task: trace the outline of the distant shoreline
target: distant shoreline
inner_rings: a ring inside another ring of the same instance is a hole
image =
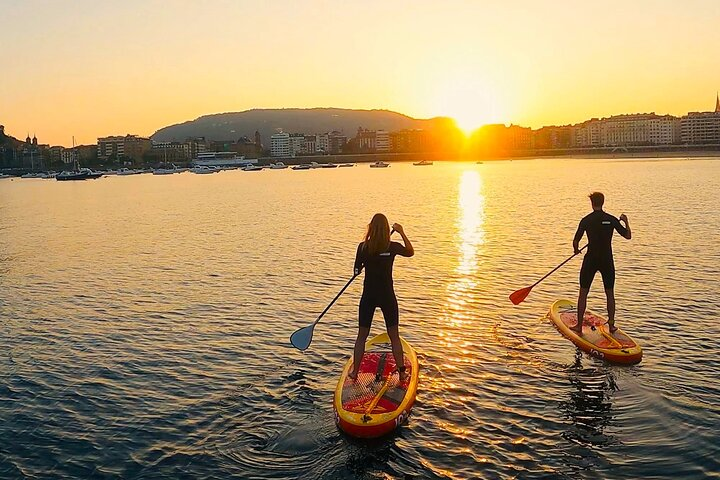
[[[471,157],[457,154],[454,155],[440,152],[412,153],[378,153],[298,156],[292,157],[262,157],[257,160],[263,165],[278,162],[282,162],[289,165],[295,165],[314,162],[321,163],[371,163],[379,161],[388,162],[405,162],[425,160],[436,161],[465,161],[469,162],[482,161],[498,161],[514,159],[553,158],[603,159],[622,158],[691,158],[720,157],[720,144],[716,150],[710,149],[703,149],[697,150],[691,149],[620,151],[609,152],[605,149],[601,151],[573,150],[551,150],[525,151],[512,155],[501,155],[486,157],[475,156]]]

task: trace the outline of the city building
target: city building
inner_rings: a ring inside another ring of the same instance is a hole
[[[317,135],[305,135],[305,141],[303,151],[304,154],[314,155],[317,151]]]
[[[720,108],[716,112],[691,112],[684,116],[680,120],[680,136],[682,144],[720,144]]]
[[[680,140],[682,144],[692,145],[713,144],[720,144],[720,95],[716,95],[716,103],[714,112],[691,112],[680,118]]]
[[[154,163],[174,164],[179,163],[186,162],[191,159],[189,151],[191,146],[185,142],[153,142],[151,151],[145,153],[144,160]]]
[[[271,136],[271,156],[276,157],[289,157],[291,152],[290,141],[290,136],[288,133],[284,133],[276,133]]]
[[[390,151],[400,153],[413,153],[429,151],[431,142],[428,131],[417,129],[406,129],[389,133],[389,144]]]
[[[618,115],[600,119],[595,118],[574,126],[574,146],[583,148],[604,147],[642,146],[672,145],[680,141],[680,123],[678,118],[670,115],[658,115],[654,113]]]
[[[144,154],[152,148],[152,141],[148,138],[140,137],[136,135],[128,135],[124,136],[111,136],[98,138],[97,151],[97,157],[101,162],[110,161],[131,161],[138,163],[142,161]]]
[[[295,156],[304,154],[305,144],[305,135],[301,133],[294,133],[290,135],[290,155]]]
[[[375,133],[375,151],[381,153],[390,151],[390,141],[389,132],[382,130],[377,130]]]
[[[342,132],[338,131],[333,131],[328,134],[328,145],[330,154],[338,154],[343,153],[345,146],[348,142],[348,138]]]
[[[358,127],[357,133],[355,139],[355,148],[360,152],[367,152],[371,153],[376,151],[376,131],[372,130],[364,129],[362,127]]]
[[[507,126],[503,124],[488,124],[478,129],[472,136],[470,140],[470,150],[482,156],[507,155],[520,150],[526,150],[530,148],[532,143],[532,131],[530,128],[513,125]]]
[[[540,149],[565,149],[570,148],[574,145],[575,131],[574,126],[551,126],[543,127],[533,132],[533,148]]]
[[[252,140],[246,136],[243,136],[236,140],[213,141],[209,142],[209,148],[214,152],[232,152],[237,154],[240,156],[256,158],[262,155],[262,149],[258,145],[255,139]]]
[[[326,133],[316,135],[316,151],[320,153],[330,153],[330,148],[329,135],[330,134]]]
[[[574,126],[575,134],[575,145],[573,146],[586,148],[593,147],[598,147],[602,145],[602,121],[596,118],[594,118]]]
[[[646,114],[618,115],[602,120],[601,142],[604,146],[663,145],[671,145],[676,137],[677,126],[676,117],[669,115],[659,116],[654,113]]]
[[[53,146],[48,149],[50,162],[53,163],[59,163],[63,161],[62,153],[66,149],[61,146]]]
[[[206,152],[208,149],[208,143],[205,137],[191,137],[186,139],[185,143],[187,146],[187,154],[189,159],[193,159],[198,158],[199,155]]]
[[[73,148],[62,148],[61,153],[61,159],[62,163],[69,166],[73,165],[77,157],[77,151]]]

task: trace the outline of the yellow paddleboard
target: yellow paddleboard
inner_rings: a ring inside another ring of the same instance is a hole
[[[337,424],[344,431],[352,436],[366,438],[379,437],[392,431],[407,420],[415,401],[418,383],[418,361],[415,351],[405,340],[401,339],[407,376],[405,382],[400,382],[388,334],[384,333],[369,340],[365,347],[366,351],[361,362],[357,380],[354,382],[347,377],[353,365],[353,357],[349,359],[344,368],[337,385],[334,398],[334,408]]]
[[[605,318],[590,311],[586,311],[583,322],[582,336],[570,329],[577,324],[577,311],[574,302],[564,299],[553,303],[547,316],[561,334],[572,342],[580,349],[591,355],[614,363],[631,364],[640,362],[642,358],[642,348],[628,335],[619,328],[611,334]]]

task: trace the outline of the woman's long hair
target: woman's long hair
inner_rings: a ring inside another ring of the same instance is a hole
[[[388,250],[390,243],[390,228],[388,220],[386,216],[380,213],[376,213],[373,217],[371,221],[368,225],[365,237],[364,246],[370,256],[378,255]]]

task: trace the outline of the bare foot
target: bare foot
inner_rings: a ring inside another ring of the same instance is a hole
[[[399,372],[399,382],[400,384],[404,384],[408,378],[408,374],[407,371],[402,371],[404,372]]]
[[[352,372],[348,373],[347,378],[349,378],[354,384],[357,380],[357,372]]]
[[[615,333],[618,329],[614,324],[613,325],[609,325],[609,330],[611,334]]]
[[[575,327],[570,327],[569,329],[577,334],[581,336],[582,334],[582,328],[580,325],[579,329],[576,325]]]

